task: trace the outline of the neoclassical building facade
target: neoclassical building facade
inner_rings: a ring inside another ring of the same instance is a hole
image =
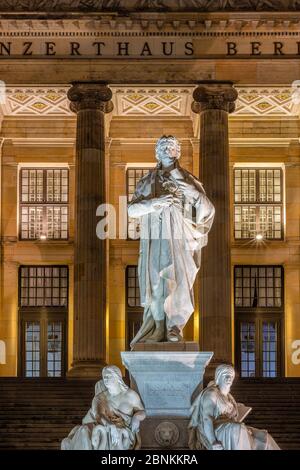
[[[195,286],[196,310],[185,330],[185,340],[197,342],[203,351],[214,351],[216,362],[232,362],[242,378],[300,377],[300,93],[300,42],[299,1],[177,1],[143,2],[129,1],[52,2],[29,1],[0,1],[0,142],[1,194],[0,375],[27,377],[97,377],[101,367],[108,363],[121,365],[120,352],[126,350],[142,319],[137,273],[139,227],[131,220],[123,221],[121,217],[138,181],[155,163],[154,146],[161,135],[176,135],[182,146],[182,166],[200,178],[216,208],[216,216],[207,247],[203,251],[202,268]],[[116,209],[117,229],[109,239],[100,239],[95,232],[102,215],[96,209],[106,202]]]

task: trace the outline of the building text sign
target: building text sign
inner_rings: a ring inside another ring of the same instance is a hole
[[[166,36],[159,37],[135,36],[112,36],[98,35],[84,37],[72,35],[71,37],[42,37],[30,36],[18,37],[6,36],[2,33],[0,37],[0,59],[10,58],[87,58],[128,59],[132,58],[145,59],[161,58],[165,59],[212,58],[240,58],[244,57],[257,58],[264,58],[268,57],[277,58],[300,56],[300,34],[295,36],[277,39],[276,36],[264,37],[217,37],[205,35],[193,37]]]

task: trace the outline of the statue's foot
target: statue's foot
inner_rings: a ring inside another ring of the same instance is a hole
[[[146,338],[145,341],[147,343],[152,343],[163,342],[165,339],[165,329],[164,322],[157,322],[155,331],[154,331],[152,335]]]
[[[173,327],[169,329],[167,333],[167,338],[168,342],[180,342],[184,339],[183,338],[180,331],[178,327]]]
[[[156,331],[144,341],[146,342],[144,343],[152,343],[163,342],[165,338],[164,333],[161,333]]]

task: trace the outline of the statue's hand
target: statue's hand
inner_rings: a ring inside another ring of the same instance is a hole
[[[155,210],[159,210],[169,206],[173,204],[174,199],[173,195],[169,194],[165,195],[160,197],[161,198],[156,198],[152,199],[152,206],[154,209]]]
[[[119,444],[119,437],[118,432],[116,426],[112,425],[111,428],[111,435],[112,443],[115,447],[116,446]]]
[[[139,431],[140,425],[140,421],[137,417],[133,416],[131,424],[131,429],[133,433],[137,433]]]
[[[221,443],[217,441],[215,441],[212,445],[212,450],[224,450],[224,449]]]

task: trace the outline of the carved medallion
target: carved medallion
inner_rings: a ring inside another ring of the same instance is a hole
[[[164,421],[157,426],[155,430],[155,439],[158,444],[162,447],[166,448],[170,448],[174,446],[178,441],[179,437],[179,430],[177,426],[173,423],[172,422]]]

